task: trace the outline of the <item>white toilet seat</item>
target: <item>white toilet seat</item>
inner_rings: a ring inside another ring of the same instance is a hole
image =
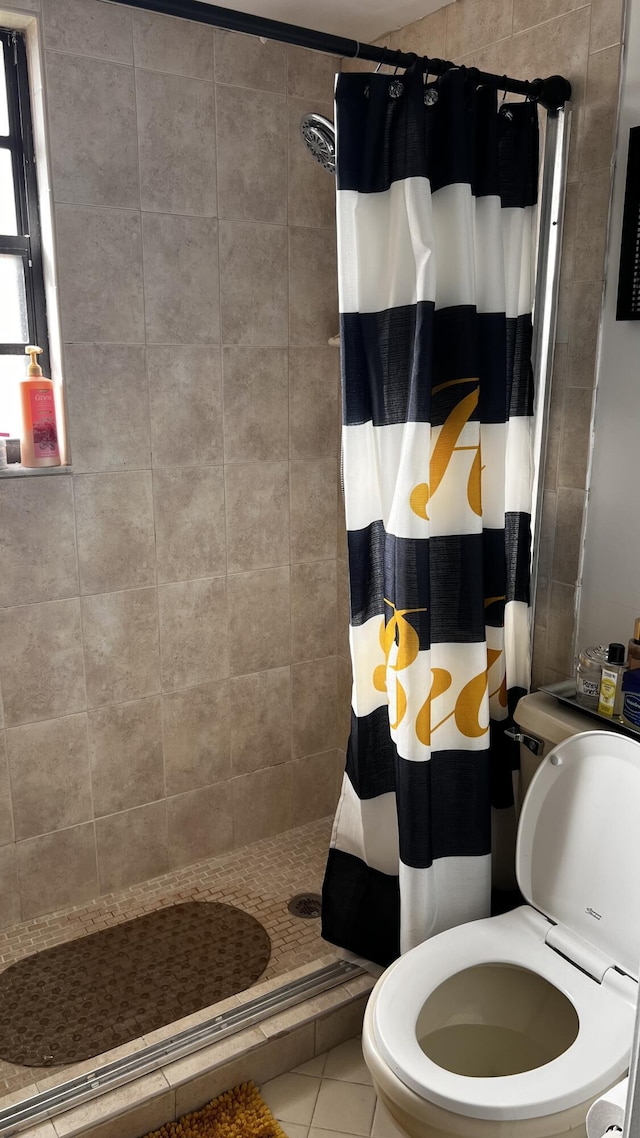
[[[513,912],[455,928],[421,944],[391,966],[372,993],[373,1042],[380,1056],[399,1080],[423,1099],[453,1113],[480,1119],[499,1120],[535,1118],[568,1109],[602,1092],[626,1072],[634,1021],[634,982],[612,971],[600,985],[543,942],[551,922],[528,905]],[[466,969],[487,963],[508,963],[540,975],[569,999],[579,1018],[579,1032],[573,1044],[554,1060],[525,1073],[493,1078],[469,1077],[447,1071],[432,1061],[419,1046],[416,1030],[417,1019],[427,999],[444,981]]]

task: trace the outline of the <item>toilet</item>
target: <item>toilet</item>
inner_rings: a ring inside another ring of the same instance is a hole
[[[640,814],[640,743],[622,734],[593,728],[597,721],[559,703],[541,692],[521,699],[515,717],[527,744],[521,775],[530,784],[520,813],[516,854],[517,879],[526,904],[506,914],[465,924],[439,934],[400,957],[378,980],[366,1009],[362,1040],[364,1056],[377,1092],[398,1127],[413,1138],[545,1138],[556,1135],[585,1136],[585,1116],[591,1103],[625,1075],[628,1067],[635,1013],[640,955],[640,844],[637,837]],[[539,740],[543,753],[535,757],[529,748]]]

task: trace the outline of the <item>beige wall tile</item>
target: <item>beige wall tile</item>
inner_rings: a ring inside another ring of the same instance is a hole
[[[230,776],[230,740],[233,711],[230,700],[230,688],[227,682],[189,688],[163,695],[162,703],[166,789],[168,795],[176,795],[218,782]]]
[[[87,704],[91,708],[134,700],[158,691],[160,687],[159,664],[157,596],[154,588],[147,588],[82,597],[83,639],[87,689]]]
[[[151,71],[136,70],[137,127],[140,163],[140,195],[142,209],[154,212],[216,216],[216,191],[215,98],[213,84],[179,75],[169,75]]]
[[[156,578],[152,483],[149,471],[74,475],[74,487],[81,593],[113,592],[117,590],[154,585]]]
[[[583,387],[592,390],[595,382],[596,364],[595,351],[585,357],[570,355],[568,360],[567,379],[567,386],[572,387]]]
[[[23,921],[42,914],[90,900],[98,894],[98,882],[96,870],[95,837],[93,822],[33,838],[17,844],[16,851]]]
[[[334,558],[336,554],[337,504],[337,476],[335,460],[330,458],[291,462],[291,561],[308,561]]]
[[[513,29],[514,33],[521,31],[535,25],[540,24],[578,8],[584,6],[584,0],[513,0]]]
[[[144,338],[142,274],[142,250],[139,214],[121,209],[113,210],[60,205],[56,207],[57,264],[63,339],[67,342],[141,343]]]
[[[162,798],[165,794],[161,705],[159,696],[152,696],[142,700],[96,710],[89,713],[89,755],[95,817],[115,813]]]
[[[235,87],[217,86],[217,145],[218,159],[219,217],[284,224],[287,220],[287,102],[284,95]]]
[[[463,56],[456,57],[456,63],[460,63],[467,67],[476,67],[481,70],[492,72],[500,75],[513,73],[512,62],[512,38],[507,38],[491,44],[476,48]],[[499,94],[499,100],[503,94]]]
[[[2,686],[5,726],[9,727],[39,720],[45,720],[83,710],[85,701],[79,600],[75,599],[48,602],[0,611],[0,642],[5,647],[0,662],[0,679]]]
[[[147,363],[151,420],[151,432],[154,466],[172,466],[222,463],[223,455],[222,418],[220,414],[221,396],[221,368],[219,347],[206,344],[201,346],[151,346],[147,348]]]
[[[164,16],[155,12],[133,11],[133,33],[134,59],[136,67],[212,81],[213,77],[213,30],[203,24]]]
[[[436,57],[444,58],[446,53],[446,25],[448,6],[445,6],[406,27],[382,37],[378,42],[387,44],[399,50],[414,51],[420,55],[426,55],[432,58]]]
[[[334,115],[332,103],[320,103],[312,99],[288,99],[288,225],[331,227],[335,226],[335,203],[336,187],[335,178],[315,161],[302,141],[300,127],[302,116],[312,112],[322,115],[332,122]]]
[[[584,130],[581,153],[580,165],[581,171],[591,171],[609,166],[612,161],[612,154],[615,137],[619,78],[620,52],[619,46],[614,46],[597,52],[589,56],[584,116]]]
[[[56,201],[101,206],[137,207],[140,201],[138,171],[134,77],[132,68],[114,63],[53,52],[46,55],[46,71],[49,135],[54,197]]]
[[[339,799],[336,784],[336,758],[334,749],[326,752],[295,760],[292,765],[292,815],[295,826],[304,825],[317,819],[325,817],[333,813]]]
[[[92,819],[92,803],[88,756],[86,715],[80,714],[49,721],[31,724],[15,728],[7,732],[7,750],[11,782],[13,811],[16,841],[76,825]]]
[[[564,280],[561,274],[559,285],[557,318],[556,337],[556,343],[568,343],[572,298],[572,280]]]
[[[340,58],[294,46],[287,45],[287,90],[289,95],[308,99],[331,100],[333,96],[335,76],[340,70]]]
[[[291,763],[286,763],[232,779],[233,801],[234,844],[236,848],[285,831],[292,826],[291,801]]]
[[[290,257],[290,343],[295,346],[326,345],[329,338],[337,333],[339,323],[337,293],[336,239],[334,231],[303,228],[289,230]],[[309,265],[313,265],[313,273],[309,272]]]
[[[293,753],[296,759],[336,748],[336,739],[337,665],[335,655],[324,659],[292,665],[292,707]]]
[[[48,49],[113,60],[129,64],[133,60],[132,37],[132,16],[129,9],[113,5],[96,5],[90,0],[45,0],[42,5],[45,43]]]
[[[144,275],[146,334],[148,343],[207,344],[219,343],[219,303],[217,223],[215,219],[145,213],[143,217]]]
[[[288,359],[286,350],[278,348],[237,347],[223,348],[224,418],[225,462],[249,462],[287,459],[289,447]]]
[[[591,427],[593,394],[590,388],[567,388],[565,390],[562,439],[560,443],[558,477],[558,485],[582,490],[586,487]]]
[[[219,783],[214,786],[206,787],[167,799],[169,864],[170,868],[181,867],[219,854],[233,847],[233,836],[232,795],[230,783]]]
[[[0,847],[0,928],[4,928],[19,922],[21,918],[21,906],[16,864],[15,846],[11,844]]]
[[[572,110],[567,173],[567,183],[578,181],[580,168],[582,139],[584,134],[584,97],[582,93],[577,100],[574,93],[572,101]]]
[[[286,227],[231,221],[220,222],[220,259],[222,343],[227,344],[252,344],[267,347],[286,347],[288,340],[288,284],[287,231]]]
[[[512,31],[512,16],[513,0],[458,0],[457,4],[450,4],[447,8],[446,43],[446,58],[456,59],[470,51],[509,36]]]
[[[162,684],[164,691],[202,684],[226,677],[229,671],[228,627],[225,578],[211,578],[161,585],[158,591],[160,626]]]
[[[230,687],[230,722],[232,771],[234,775],[250,773],[255,770],[280,764],[291,759],[291,683],[289,666],[233,678]]]
[[[162,874],[169,868],[167,846],[167,814],[166,801],[164,800],[99,819],[95,822],[100,892],[110,892]]]
[[[269,567],[289,563],[289,464],[285,462],[273,463],[262,462],[226,466],[225,471],[225,485],[227,528],[227,549],[228,571],[232,573]]]
[[[591,0],[591,30],[590,49],[592,53],[621,42],[622,33],[623,11],[624,7],[623,0]]]
[[[557,539],[554,545],[553,567],[552,574],[554,582],[560,582],[575,586],[578,578],[582,531],[582,524],[586,498],[584,490],[561,487],[557,491],[556,524]]]
[[[336,651],[337,611],[336,560],[329,560],[291,565],[292,661],[312,660],[333,655]]]
[[[223,472],[221,467],[186,467],[169,469],[155,469],[153,476],[153,488],[158,582],[164,582],[218,575],[226,573],[225,517]]]
[[[572,296],[571,319],[569,334],[569,356],[575,360],[579,359],[584,360],[593,358],[596,347],[602,299],[602,281],[593,282],[577,282],[573,285]]]
[[[564,280],[572,280],[574,273],[575,248],[579,185],[575,183],[567,183],[563,224],[561,266],[561,272]]]
[[[292,458],[313,458],[338,455],[339,449],[339,435],[340,353],[333,347],[313,347],[309,348],[292,348],[289,354],[290,445]]]
[[[574,665],[573,650],[575,590],[573,585],[565,584],[552,581],[550,589],[545,667],[550,668],[564,676],[568,676],[572,673]]]
[[[290,658],[290,571],[288,565],[278,568],[234,575],[228,578],[228,597],[230,660],[231,675],[243,675],[260,670],[271,669],[289,664]]]
[[[11,799],[4,731],[0,733],[0,847],[14,841],[14,833],[12,819]]]
[[[78,575],[71,478],[16,478],[3,483],[0,499],[0,555],[2,563],[0,578],[0,606],[10,606],[74,596],[78,591]]]
[[[214,31],[215,53],[215,78],[218,83],[236,84],[245,87],[284,93],[286,89],[286,46],[273,40],[262,41],[259,37],[240,34],[220,29]]]
[[[149,400],[143,347],[111,344],[86,346],[68,344],[65,348],[65,385],[72,460],[75,473],[128,468],[147,468],[151,465],[149,426]]]
[[[572,82],[574,99],[580,100],[584,93],[584,80],[589,47],[589,33],[590,11],[588,6],[533,27],[513,37],[512,56],[513,73],[524,78],[534,78],[540,75],[562,74]]]
[[[610,168],[606,168],[581,175],[577,211],[574,280],[599,280],[603,278],[608,215],[611,190]]]

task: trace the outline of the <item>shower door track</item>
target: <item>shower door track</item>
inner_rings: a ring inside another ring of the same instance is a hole
[[[340,960],[221,1014],[117,1061],[97,1068],[91,1072],[78,1076],[22,1102],[0,1111],[0,1136],[10,1138],[39,1123],[121,1086],[249,1027],[302,1002],[364,974],[364,969],[350,962]]]

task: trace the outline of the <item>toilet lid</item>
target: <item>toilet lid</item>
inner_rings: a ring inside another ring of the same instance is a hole
[[[521,810],[516,851],[516,870],[519,887],[528,903],[569,932],[581,938],[632,977],[638,978],[640,951],[640,743],[622,735],[597,730],[573,736],[556,746],[541,764],[532,781]]]

